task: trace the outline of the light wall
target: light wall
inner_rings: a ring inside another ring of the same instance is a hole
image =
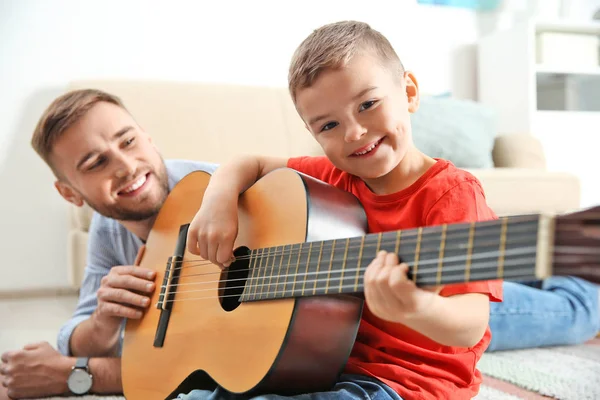
[[[325,23],[346,19],[359,19],[370,23],[385,34],[396,48],[407,67],[415,72],[424,92],[433,94],[451,91],[457,96],[471,98],[476,96],[473,45],[477,37],[476,15],[468,10],[439,7],[418,6],[414,0],[376,1],[216,1],[124,1],[6,0],[0,2],[0,184],[2,198],[0,205],[0,253],[3,257],[0,290],[67,286],[66,255],[67,205],[54,190],[52,176],[29,146],[30,135],[41,112],[72,80],[107,78],[148,79],[238,83],[242,84],[282,86],[286,85],[287,67],[292,51],[311,30]]]

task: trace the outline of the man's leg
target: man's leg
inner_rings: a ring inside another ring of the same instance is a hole
[[[510,282],[504,282],[504,302],[490,304],[490,327],[492,334],[492,339],[487,351],[505,350],[546,346],[579,344],[594,337],[600,329],[599,296],[599,286],[578,278],[569,277],[551,277],[541,282],[541,288]]]
[[[339,381],[331,391],[299,395],[290,397],[275,395],[265,395],[252,397],[233,395],[221,389],[217,389],[213,391],[203,390],[194,390],[188,394],[180,394],[176,399],[183,400],[282,400],[286,399],[291,400],[360,400],[368,399],[375,400],[403,400],[399,395],[386,385],[375,379],[369,377],[356,375],[342,375]]]

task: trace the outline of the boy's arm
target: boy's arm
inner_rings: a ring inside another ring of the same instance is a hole
[[[276,169],[286,167],[288,160],[284,158],[247,156],[226,164],[221,165],[214,173],[205,192],[201,207],[191,222],[188,230],[187,247],[190,252],[223,267],[229,265],[233,254],[233,245],[237,236],[238,222],[238,199],[240,194],[246,190],[259,179],[268,173]]]
[[[400,323],[443,345],[461,347],[472,347],[481,340],[488,325],[489,313],[489,299],[487,294],[479,293],[471,293],[459,294],[449,297],[440,296],[435,290],[419,288],[405,275],[408,269],[408,264],[398,264],[398,258],[396,254],[381,251],[368,267],[365,273],[365,297],[367,305],[373,314],[382,319],[396,323]]]
[[[471,347],[480,341],[484,334],[489,322],[489,301],[502,301],[502,281],[483,281],[453,284],[438,288],[436,292],[419,288],[406,278],[407,265],[403,264],[398,269],[398,257],[393,254],[384,254],[374,260],[365,275],[365,296],[370,309],[380,318],[401,323],[439,343],[450,346]],[[424,214],[425,226],[497,219],[496,215],[486,204],[484,192],[479,182],[475,179],[469,179],[445,191]]]
[[[403,319],[403,324],[437,342],[448,346],[465,347],[472,347],[480,341],[484,334],[489,322],[489,299],[486,294],[478,293],[467,293],[449,297],[445,297],[435,294],[430,305],[423,312]]]

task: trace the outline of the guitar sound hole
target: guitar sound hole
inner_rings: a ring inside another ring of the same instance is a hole
[[[234,255],[237,260],[221,273],[220,288],[219,293],[221,305],[225,311],[234,311],[240,304],[239,299],[243,292],[249,272],[249,263],[250,249],[246,247],[240,247],[234,251]]]

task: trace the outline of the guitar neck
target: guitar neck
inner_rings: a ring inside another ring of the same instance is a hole
[[[240,301],[248,301],[332,294],[347,294],[364,292],[363,277],[366,269],[380,250],[397,254],[400,260],[409,266],[408,276],[419,287],[465,282],[497,279],[512,280],[526,280],[537,279],[540,274],[545,275],[553,243],[552,230],[553,218],[542,215],[528,215],[526,216],[504,217],[497,220],[458,224],[450,224],[366,235],[359,237],[301,243],[259,249],[251,251],[250,272]]]

